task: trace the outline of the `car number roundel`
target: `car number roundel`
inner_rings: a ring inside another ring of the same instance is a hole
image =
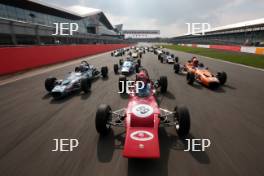
[[[140,141],[146,141],[151,140],[155,137],[154,136],[151,132],[145,131],[139,130],[141,131],[136,131],[131,133],[130,136],[133,140]]]
[[[144,118],[150,116],[153,112],[153,108],[150,106],[146,104],[139,104],[135,106],[132,108],[132,113],[136,115],[137,117]]]

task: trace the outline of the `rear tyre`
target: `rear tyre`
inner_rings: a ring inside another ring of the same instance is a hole
[[[226,82],[227,78],[227,74],[224,72],[218,72],[216,77],[217,77],[221,85],[224,85]]]
[[[137,60],[138,66],[141,66],[141,60],[139,59]]]
[[[114,55],[112,51],[111,54],[112,57]]]
[[[191,86],[194,82],[195,81],[195,77],[194,73],[190,72],[188,72],[186,77],[188,85],[189,83]]]
[[[179,59],[176,55],[175,60],[175,62],[178,63]]]
[[[175,73],[179,73],[180,69],[180,65],[177,63],[174,64],[174,69]]]
[[[103,78],[106,78],[108,75],[108,68],[109,67],[105,66],[101,68],[101,74]]]
[[[119,70],[118,65],[119,64],[114,64],[114,73],[117,74],[118,74],[118,68]]]
[[[124,76],[120,76],[119,79],[118,88],[119,86],[119,92],[123,92],[123,94],[126,94],[127,78]]]
[[[168,84],[167,77],[165,76],[161,76],[159,82],[160,86],[161,90],[160,88],[161,93],[166,93],[167,92],[167,88]]]
[[[123,63],[123,59],[120,59],[119,61],[119,65],[122,66]]]
[[[55,87],[57,79],[54,77],[49,77],[51,78],[47,78],[45,81],[45,89],[49,92],[51,92],[54,87]]]
[[[188,110],[187,107],[183,106],[184,107],[175,108],[176,111],[177,109],[177,113],[176,118],[178,122],[178,125],[176,125],[176,129],[177,133],[178,134],[180,138],[184,138],[185,137],[189,134],[190,128],[190,115]]]
[[[105,104],[100,104],[98,108],[96,114],[95,124],[97,132],[101,135],[106,135],[109,131],[111,127],[110,126],[109,124],[108,126],[108,121],[111,117],[111,110],[110,106]]]
[[[91,80],[88,78],[82,78],[81,81],[81,90],[86,93],[88,93],[90,91],[91,87]]]

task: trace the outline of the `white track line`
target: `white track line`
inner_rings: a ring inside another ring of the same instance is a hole
[[[219,59],[209,57],[205,56],[192,53],[191,53],[180,51],[175,50],[166,48],[166,49],[176,52],[174,51],[179,52],[186,53],[194,55],[197,55],[208,59],[212,59],[216,61],[226,63],[235,65],[240,66],[247,68],[248,68],[260,71],[264,71],[264,69],[258,68],[251,66],[249,66],[237,63],[232,62]]]
[[[27,78],[28,78],[45,73],[51,71],[68,66],[73,65],[78,63],[82,60],[87,60],[87,59],[91,60],[100,57],[100,56],[108,54],[109,52],[105,53],[104,53],[86,57],[83,57],[75,60],[67,61],[62,63],[58,63],[54,65],[50,65],[38,68],[28,71],[23,72],[16,75],[12,75],[6,79],[0,80],[0,86],[10,83]]]

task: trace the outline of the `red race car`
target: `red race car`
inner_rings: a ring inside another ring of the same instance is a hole
[[[110,130],[111,126],[121,127],[125,127],[126,133],[123,156],[129,158],[160,158],[160,153],[158,130],[160,126],[166,127],[175,126],[177,132],[180,138],[184,138],[189,134],[190,126],[190,117],[188,109],[185,107],[177,107],[172,111],[160,108],[156,100],[156,94],[159,88],[161,93],[167,92],[167,78],[162,76],[159,80],[155,81],[150,80],[147,71],[143,69],[137,74],[135,84],[138,82],[145,85],[145,87],[136,92],[135,88],[130,89],[128,107],[114,111],[111,110],[110,106],[103,104],[100,105],[97,110],[95,124],[97,132],[101,135],[106,135]],[[122,78],[119,80],[128,81]]]
[[[218,72],[216,75],[212,73],[207,69],[209,68],[204,67],[203,63],[199,63],[199,62],[196,57],[193,57],[193,58],[183,65],[178,64],[180,63],[175,63],[174,65],[174,69],[175,73],[187,73],[186,79],[187,79],[188,84],[193,84],[195,81],[203,85],[212,89],[215,89],[226,83],[227,78],[227,74],[224,72]]]

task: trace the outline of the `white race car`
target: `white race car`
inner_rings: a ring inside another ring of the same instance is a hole
[[[133,52],[132,55],[133,58],[138,58],[139,56],[138,52]]]

